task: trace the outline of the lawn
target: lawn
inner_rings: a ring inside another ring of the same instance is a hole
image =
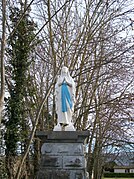
[[[114,177],[116,178],[101,178],[104,179],[134,179],[132,178],[120,178]]]

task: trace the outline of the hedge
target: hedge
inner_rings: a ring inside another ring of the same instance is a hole
[[[124,177],[124,178],[128,177],[129,178],[134,178],[134,173],[104,173],[104,177],[110,178],[114,177],[113,178],[115,177],[120,178]]]

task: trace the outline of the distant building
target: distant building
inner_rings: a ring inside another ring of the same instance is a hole
[[[105,156],[106,158],[107,164],[105,166],[105,172],[123,173],[134,173],[134,152],[123,152],[119,153],[116,153]]]
[[[134,173],[134,166],[114,166],[114,173]]]

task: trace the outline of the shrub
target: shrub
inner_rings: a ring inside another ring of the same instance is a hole
[[[134,173],[104,173],[104,177],[111,178],[117,177],[120,178],[125,177],[123,178],[127,177],[130,178],[134,178]]]

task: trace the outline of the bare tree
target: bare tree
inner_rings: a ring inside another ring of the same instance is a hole
[[[85,1],[78,0],[74,1],[52,0],[54,1],[37,1],[35,0],[31,7],[34,19],[38,22],[38,30],[31,42],[31,44],[36,42],[34,40],[38,35],[39,39],[39,43],[33,54],[30,57],[31,62],[29,70],[27,74],[28,81],[26,86],[27,94],[28,94],[25,98],[25,103],[27,111],[27,119],[30,124],[29,135],[31,136],[23,156],[22,155],[20,165],[18,165],[18,170],[17,177],[21,177],[21,172],[24,166],[28,154],[33,152],[30,148],[31,142],[34,147],[34,151],[39,151],[40,145],[39,142],[34,135],[36,130],[52,130],[53,126],[56,122],[54,92],[54,88],[55,80],[59,72],[62,65],[68,66],[70,71],[76,82],[76,101],[74,119],[75,127],[79,130],[90,130],[90,135],[87,141],[89,151],[87,158],[88,164],[87,169],[90,175],[94,174],[95,178],[98,179],[101,177],[103,164],[103,155],[108,147],[119,146],[126,142],[126,137],[128,140],[128,135],[127,130],[130,129],[130,125],[126,128],[125,126],[132,117],[131,113],[132,109],[132,105],[130,102],[133,95],[132,91],[132,74],[131,67],[133,66],[131,57],[133,45],[131,39],[127,33],[131,30],[132,22],[130,24],[129,16],[133,9],[124,9],[127,1],[123,0],[119,1],[102,1],[98,0],[92,1],[85,0]],[[37,156],[33,160],[39,160],[39,152],[37,152]],[[34,165],[35,173],[37,172],[37,165]],[[127,77],[129,73],[129,79]],[[23,13],[25,14],[27,10]]]

